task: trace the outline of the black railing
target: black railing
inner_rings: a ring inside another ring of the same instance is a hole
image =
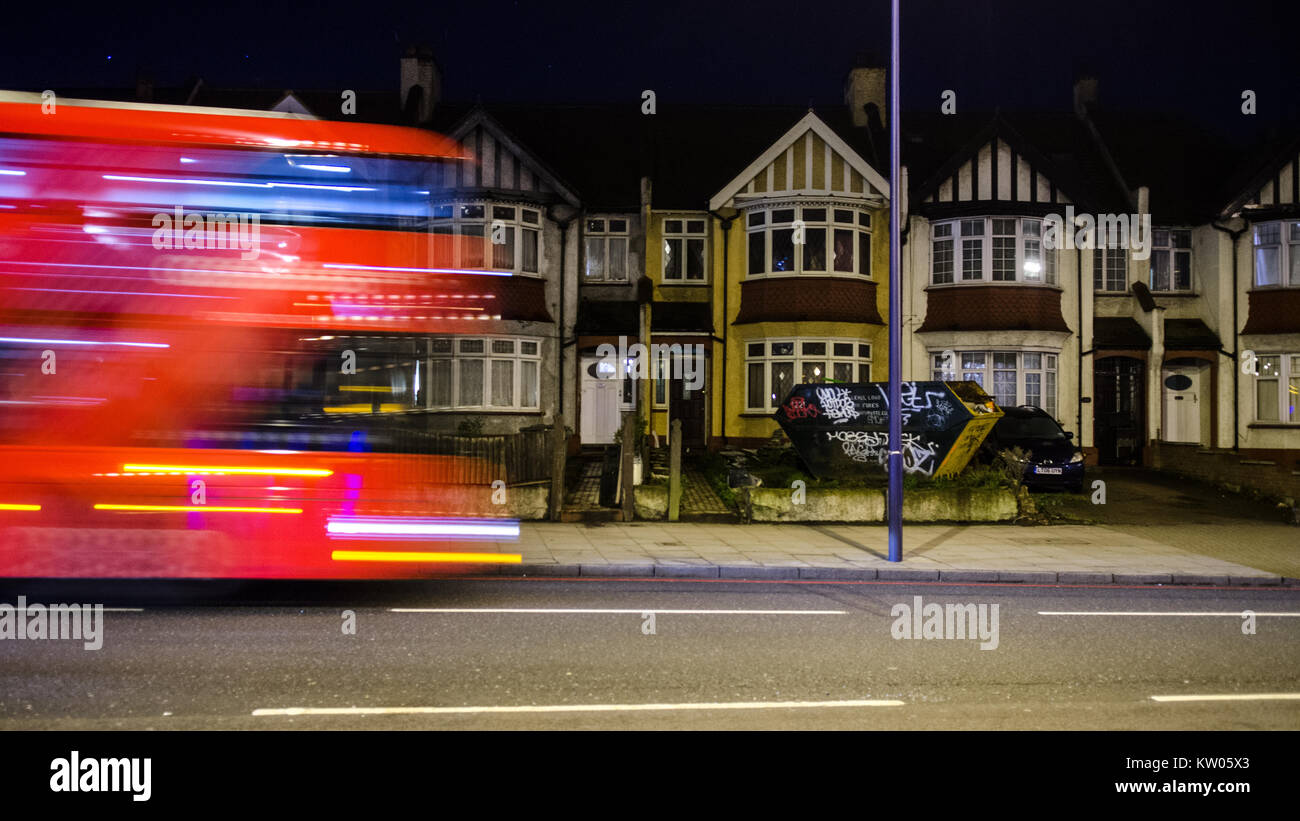
[[[393,450],[402,453],[455,457],[438,466],[439,477],[447,484],[489,485],[498,480],[513,485],[549,479],[551,470],[550,431],[543,429],[507,434],[483,435],[465,435],[403,430],[393,432]]]

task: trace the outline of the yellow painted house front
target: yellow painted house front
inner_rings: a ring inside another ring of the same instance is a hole
[[[888,182],[836,132],[811,110],[709,201],[713,272],[712,315],[721,342],[715,342],[709,408],[711,442],[753,447],[778,429],[772,415],[793,385],[802,383],[878,381],[888,378]]]

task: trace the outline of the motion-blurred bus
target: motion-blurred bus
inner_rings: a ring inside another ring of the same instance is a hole
[[[447,268],[457,236],[429,231],[431,205],[447,164],[463,161],[454,142],[426,131],[252,111],[63,100],[0,92],[0,577],[370,577],[425,574],[436,568],[471,568],[512,558],[474,540],[508,541],[516,522],[458,518],[457,481],[477,468],[468,457],[421,455],[420,434],[392,422],[421,403],[423,356],[456,319],[492,311],[491,297],[479,284],[498,272]]]

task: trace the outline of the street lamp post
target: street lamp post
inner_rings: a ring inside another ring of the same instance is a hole
[[[900,43],[899,0],[891,0],[891,34],[890,95],[887,113],[890,135],[889,315],[889,378],[888,531],[888,560],[899,563],[902,559],[902,512],[903,470],[901,446],[901,320],[900,185],[900,116],[899,93]]]

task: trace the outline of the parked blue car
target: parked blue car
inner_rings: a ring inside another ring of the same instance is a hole
[[[1003,449],[1018,448],[1031,454],[1024,467],[1023,482],[1027,487],[1045,489],[1062,489],[1076,493],[1082,491],[1085,471],[1083,452],[1073,440],[1073,434],[1065,431],[1053,417],[1037,406],[1001,407],[1004,414],[990,433],[982,448],[987,461]]]

